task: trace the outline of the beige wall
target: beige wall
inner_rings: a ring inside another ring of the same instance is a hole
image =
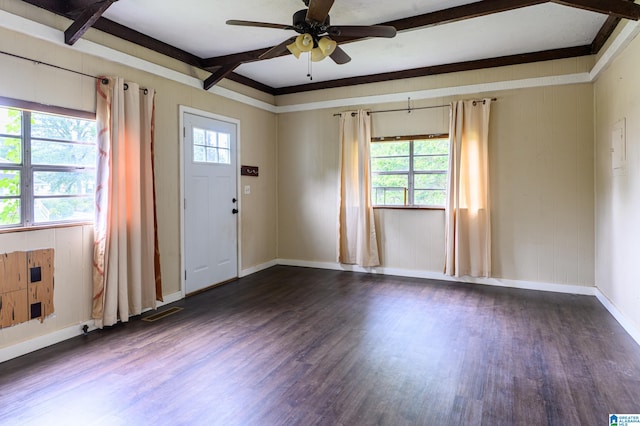
[[[583,84],[503,92],[498,94],[498,101],[492,105],[491,136],[491,170],[493,265],[494,274],[499,277],[565,284],[594,286],[593,151],[593,98],[591,84]]]
[[[593,97],[591,84],[570,85],[483,93],[475,96],[496,96],[499,100],[492,104],[490,142],[492,210],[493,272],[496,278],[589,286],[594,285],[593,176]],[[336,262],[336,227],[338,176],[338,141],[339,119],[332,116],[342,108],[282,114],[278,115],[278,162],[279,258],[319,262]],[[441,272],[444,260],[444,215],[442,210],[421,210],[417,211],[376,209],[376,219],[384,267],[421,271]],[[388,136],[448,132],[448,109],[435,108],[405,113],[373,114],[373,136]],[[447,104],[453,98],[440,98],[427,101],[414,102],[415,107]],[[407,104],[375,104],[363,106],[373,110],[400,108]],[[468,73],[459,73],[457,85],[467,84]],[[421,90],[409,82],[401,91]],[[343,89],[343,97],[350,97],[349,89]]]
[[[180,291],[180,233],[179,104],[240,120],[241,140],[240,162],[260,167],[260,177],[242,178],[241,183],[252,185],[251,195],[240,194],[242,209],[241,269],[246,269],[273,260],[276,256],[276,118],[274,114],[154,75],[4,29],[0,29],[2,50],[94,75],[117,75],[157,90],[156,105],[156,183],[158,208],[159,238],[164,295],[170,295]],[[83,271],[91,268],[91,227],[76,227],[14,233],[0,233],[0,252],[50,247],[56,248],[55,262],[56,274],[55,303],[56,317],[41,324],[35,321],[0,331],[0,348],[89,320],[91,297],[91,276]],[[0,54],[0,95],[30,101],[95,112],[94,79]]]
[[[636,268],[640,251],[640,220],[638,214],[640,210],[640,80],[637,73],[640,68],[640,38],[635,39],[599,78],[595,84],[595,137],[596,209],[596,285],[626,319],[630,320],[637,330],[640,329],[640,287]],[[626,118],[627,165],[623,174],[614,174],[611,165],[611,132],[614,125],[620,120]]]

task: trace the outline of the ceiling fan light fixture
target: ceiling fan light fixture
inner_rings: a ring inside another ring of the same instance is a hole
[[[311,50],[311,61],[316,62],[322,61],[326,56],[323,51],[320,47],[316,47]]]
[[[314,43],[313,38],[310,34],[306,33],[300,35],[296,37],[295,43],[298,49],[302,52],[308,52],[312,50],[313,48]]]
[[[297,58],[299,58],[302,52],[298,47],[295,41],[290,44],[286,46],[287,50],[291,53]]]
[[[337,42],[333,40],[328,37],[324,36],[318,42],[318,46],[321,50],[325,57],[326,56],[330,56],[335,50],[337,46]]]

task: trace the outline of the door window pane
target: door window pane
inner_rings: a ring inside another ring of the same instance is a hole
[[[230,148],[230,134],[222,133],[218,133],[218,146],[221,148]]]
[[[222,133],[193,127],[193,162],[221,164],[230,164],[231,159],[230,150],[230,134]]]
[[[219,148],[218,151],[218,157],[219,163],[226,164],[230,164],[230,151],[229,149]]]
[[[206,154],[205,147],[203,146],[194,145],[193,150],[193,158],[194,162],[206,162]]]
[[[217,149],[213,148],[206,147],[206,162],[213,163],[217,163],[219,162]]]

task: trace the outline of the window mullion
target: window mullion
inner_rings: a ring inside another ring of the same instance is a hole
[[[22,140],[23,152],[21,188],[22,220],[24,225],[29,226],[33,224],[33,174],[31,164],[31,111],[23,111],[22,118]]]
[[[408,205],[414,205],[414,144],[412,139],[409,143],[409,162],[408,185],[409,185],[408,192]]]
[[[95,167],[87,166],[79,166],[57,165],[42,165],[38,164],[34,165],[32,163],[31,168],[33,172],[73,172],[89,170],[95,170]]]

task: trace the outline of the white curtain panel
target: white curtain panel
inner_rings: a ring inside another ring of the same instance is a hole
[[[449,180],[446,207],[446,243],[445,274],[458,277],[462,276],[491,277],[491,236],[488,155],[489,118],[491,99],[484,99],[479,101],[473,100],[456,101],[451,104],[450,121],[450,139]]]
[[[346,264],[353,264],[365,267],[377,266],[380,264],[373,210],[370,195],[370,160],[371,122],[369,114],[362,109],[355,112],[342,113],[340,121],[341,152],[340,167],[339,233],[338,262]]]
[[[128,321],[130,316],[140,314],[144,309],[156,307],[156,278],[154,267],[155,241],[154,218],[154,196],[152,158],[154,89],[140,90],[139,84],[127,82],[118,77],[98,79],[97,86],[98,163],[97,170],[96,204],[93,284],[94,288],[93,317],[98,327],[113,325],[118,321]]]

